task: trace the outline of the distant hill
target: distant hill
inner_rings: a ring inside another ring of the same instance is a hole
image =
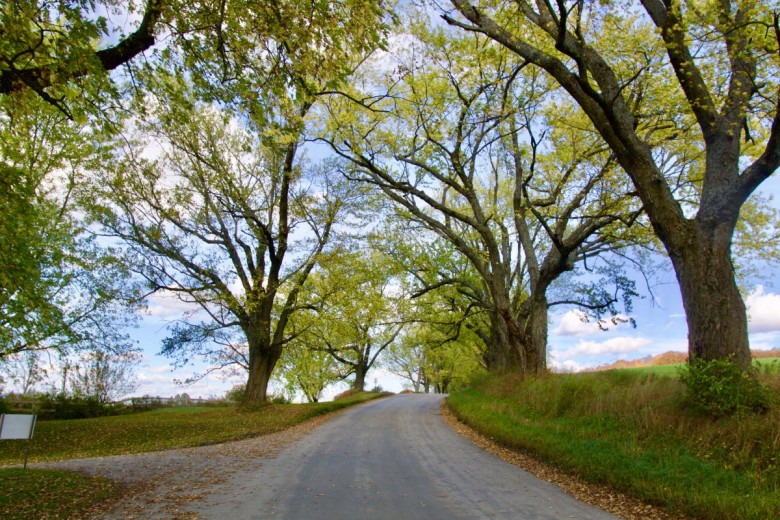
[[[679,364],[687,361],[688,355],[682,352],[669,351],[655,356],[649,356],[639,359],[628,361],[622,359],[610,364],[600,365],[592,370],[599,371],[626,368],[632,368],[654,366]],[[780,357],[780,349],[776,348],[770,350],[750,350],[754,359]]]

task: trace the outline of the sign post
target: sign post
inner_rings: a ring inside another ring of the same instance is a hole
[[[27,460],[31,446],[32,439],[37,417],[37,415],[31,414],[0,414],[0,440],[13,439],[27,439],[28,441],[24,461],[24,467],[26,470]]]

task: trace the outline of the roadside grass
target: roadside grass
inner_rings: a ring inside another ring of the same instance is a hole
[[[381,397],[388,394],[363,392],[330,402],[311,404],[266,405],[250,411],[241,411],[234,407],[212,408],[168,408],[128,415],[85,419],[38,422],[28,462],[38,462],[126,454],[205,445],[243,439],[281,431],[311,418]],[[120,486],[108,480],[60,470],[7,468],[0,468],[0,519],[53,519],[77,517],[87,509],[120,492]],[[0,442],[0,465],[22,464],[27,441],[7,440]]]
[[[379,397],[384,394],[366,392],[330,402],[307,404],[269,404],[250,411],[242,411],[232,407],[165,408],[136,414],[86,419],[39,421],[36,425],[28,462],[37,462],[136,453],[214,444],[277,432],[316,416],[328,413]],[[0,443],[0,465],[22,464],[27,444],[27,440],[5,440]]]
[[[450,395],[448,405],[460,420],[505,446],[532,454],[549,463],[575,473],[590,481],[605,484],[674,512],[697,518],[763,519],[780,517],[780,371],[771,362],[768,369],[762,364],[760,376],[778,398],[770,411],[763,415],[745,415],[715,420],[693,412],[684,400],[685,387],[667,371],[653,372],[658,367],[548,376],[524,380],[515,376],[483,377],[466,390]]]
[[[61,470],[7,468],[0,470],[0,518],[11,520],[50,519],[64,519],[69,518],[102,501],[118,494],[121,490],[120,486],[109,480]]]

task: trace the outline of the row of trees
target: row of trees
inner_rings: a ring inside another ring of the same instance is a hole
[[[34,398],[44,393],[49,396],[69,397],[92,400],[100,404],[108,404],[131,392],[136,388],[134,372],[140,361],[137,353],[127,353],[119,355],[99,350],[92,350],[69,358],[53,357],[51,352],[30,351],[5,357],[0,368],[0,393],[8,393],[26,399]]]
[[[576,306],[604,326],[626,319],[637,291],[625,268],[660,250],[669,256],[680,284],[688,321],[691,359],[730,359],[746,368],[750,361],[745,307],[735,278],[732,244],[742,224],[755,234],[738,245],[755,245],[763,232],[771,241],[761,254],[777,245],[776,223],[765,219],[773,210],[748,197],[780,164],[780,127],[777,123],[778,15],[760,0],[697,2],[465,2],[402,9],[360,0],[307,6],[282,1],[266,8],[245,1],[189,2],[150,0],[138,11],[139,22],[129,36],[77,0],[30,2],[4,7],[0,73],[3,132],[3,210],[3,276],[0,288],[2,356],[43,349],[127,352],[132,347],[121,340],[122,316],[131,317],[151,294],[174,294],[193,309],[171,332],[161,351],[183,364],[198,356],[215,370],[235,367],[248,373],[245,402],[264,401],[273,371],[280,363],[290,384],[315,401],[326,382],[354,375],[357,388],[381,354],[417,387],[444,390],[478,367],[536,373],[546,371],[548,312],[555,305]],[[119,43],[97,51],[91,45],[96,36]]]

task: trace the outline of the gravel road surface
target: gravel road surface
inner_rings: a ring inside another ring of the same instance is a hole
[[[524,520],[547,519],[604,519],[616,517],[583,502],[478,447],[456,433],[441,418],[441,395],[401,395],[365,403],[328,417],[320,417],[286,431],[257,438],[211,446],[133,455],[48,463],[44,465],[102,475],[127,485],[125,496],[92,512],[91,519],[204,519],[227,520],[272,519],[308,520],[323,519],[401,519],[507,519]]]
[[[482,450],[452,431],[442,420],[440,410],[442,395],[402,395],[372,402],[346,411],[265,462],[258,471],[238,473],[218,488],[220,492],[202,502],[190,504],[189,509],[198,513],[200,518],[230,519],[452,519],[504,518],[509,519],[603,519],[615,517],[576,500],[551,484],[544,482]]]

